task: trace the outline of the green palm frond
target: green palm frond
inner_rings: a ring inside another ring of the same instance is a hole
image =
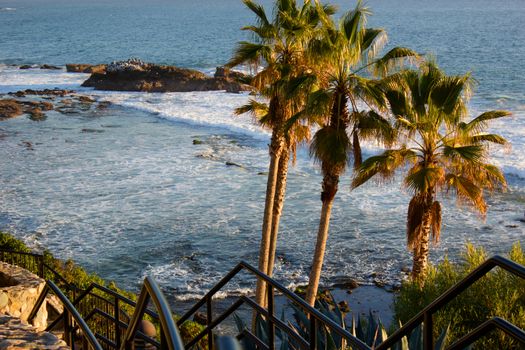
[[[475,163],[481,161],[483,158],[485,153],[485,149],[482,145],[478,144],[474,144],[470,145],[460,146],[447,145],[443,146],[443,155],[448,158],[452,159],[454,161],[462,161]]]
[[[269,46],[263,44],[259,44],[243,41],[238,43],[233,56],[230,60],[226,65],[226,67],[234,67],[241,64],[246,63],[259,63],[262,59],[266,61],[270,61],[271,50]]]
[[[363,35],[361,46],[361,50],[368,53],[368,58],[370,59],[376,56],[377,52],[381,50],[386,43],[387,39],[387,35],[385,30],[381,28],[366,28]]]
[[[275,37],[276,34],[275,29],[273,26],[267,26],[263,25],[259,26],[255,26],[251,25],[253,26],[246,26],[241,28],[241,30],[250,31],[255,34],[257,38],[263,40],[261,41],[266,41],[271,39]]]
[[[354,10],[348,12],[343,16],[341,24],[342,33],[344,34],[347,41],[352,44],[356,44],[360,41],[362,33],[361,31],[363,26],[366,24],[366,18],[370,13],[369,9],[365,7],[364,8],[362,0],[358,0],[358,2]]]
[[[444,181],[445,172],[443,168],[436,166],[422,166],[418,164],[410,170],[408,174],[404,180],[404,185],[414,193],[426,193],[430,192],[440,184]]]
[[[371,67],[375,75],[384,76],[390,71],[394,68],[402,66],[407,61],[410,63],[415,62],[419,57],[418,53],[410,49],[402,47],[395,47],[387,52],[384,56],[375,61]]]
[[[472,132],[479,133],[484,131],[488,126],[487,122],[496,119],[509,116],[513,115],[510,112],[501,110],[494,110],[483,113],[469,122],[467,123],[461,123],[460,128],[465,132]]]
[[[388,150],[377,156],[373,156],[365,160],[355,171],[351,185],[352,188],[356,188],[360,186],[376,175],[378,175],[382,178],[389,178],[393,176],[396,169],[408,163],[414,162],[417,158],[417,154],[410,149],[404,148],[399,148],[401,149]]]
[[[306,92],[310,91],[312,87],[317,83],[317,75],[310,73],[306,73],[293,78],[288,82],[287,91],[287,97],[292,99],[292,98],[296,97],[300,94],[304,94]]]
[[[333,97],[333,92],[326,89],[320,89],[313,92],[308,95],[308,99],[305,108],[305,115],[311,118],[318,119],[321,117],[327,117],[330,113],[331,104]]]
[[[382,82],[377,80],[367,79],[360,77],[356,75],[351,75],[348,80],[354,94],[362,100],[366,102],[370,105],[374,106],[381,110],[386,110],[388,106],[388,100],[385,94],[385,88]]]
[[[335,128],[331,126],[325,126],[317,131],[314,136],[310,148],[310,156],[313,156],[317,161],[322,163],[323,167],[337,167],[346,168],[348,160],[348,155],[352,146],[349,138],[345,130],[340,128]]]
[[[483,193],[480,187],[479,187],[473,182],[469,179],[461,175],[451,174],[446,174],[446,182],[447,188],[455,191],[457,198],[459,202],[465,202],[471,204],[475,208],[479,210],[481,214],[485,214],[487,209],[486,204],[483,198]]]
[[[268,104],[260,102],[256,100],[252,99],[250,99],[248,103],[242,106],[235,109],[234,112],[237,115],[248,113],[254,116],[259,119],[263,117],[268,114],[269,110]]]
[[[243,2],[257,17],[257,21],[263,25],[267,26],[271,25],[266,15],[264,8],[260,5],[251,0],[243,0]]]
[[[464,98],[470,88],[469,86],[471,81],[469,74],[462,76],[454,76],[442,77],[438,83],[433,86],[430,96],[433,106],[444,112],[445,115],[453,117],[452,121],[456,123],[460,121],[461,112],[465,105],[465,101]]]
[[[356,129],[360,137],[366,140],[376,140],[387,146],[391,146],[396,140],[396,129],[393,128],[388,119],[372,110],[371,110],[366,112],[357,113],[358,120],[356,124]]]
[[[468,141],[474,143],[493,143],[503,145],[508,144],[508,141],[503,137],[499,135],[495,134],[479,134],[477,135],[469,136]]]

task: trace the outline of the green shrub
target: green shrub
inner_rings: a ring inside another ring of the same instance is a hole
[[[30,253],[31,251],[23,242],[17,239],[11,235],[0,231],[0,249],[5,250],[10,250],[14,251]]]
[[[434,330],[444,329],[450,323],[450,330],[449,339],[456,340],[478,326],[483,322],[496,316],[503,318],[521,328],[525,329],[525,281],[500,268],[495,268],[487,275],[475,283],[447,305],[444,309],[434,314]],[[453,264],[447,259],[438,265],[430,267],[424,286],[420,287],[416,282],[408,281],[404,283],[394,302],[395,317],[403,323],[407,321],[449,288],[456,283],[481,264],[488,258],[487,253],[481,248],[476,248],[471,244],[467,244],[461,263]],[[502,332],[494,331],[478,341],[475,345],[474,349],[518,349],[520,345]],[[508,254],[508,259],[525,266],[525,256],[519,243],[515,243]]]

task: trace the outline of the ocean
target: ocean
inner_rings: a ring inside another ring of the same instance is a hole
[[[149,1],[95,0],[0,0],[0,94],[24,89],[67,88],[113,104],[105,110],[90,109],[71,116],[52,111],[45,121],[37,122],[21,117],[0,122],[0,230],[11,232],[37,249],[48,249],[60,258],[71,258],[102,277],[115,280],[124,287],[135,290],[146,275],[152,275],[175,300],[187,300],[201,295],[241,259],[256,264],[266,183],[268,133],[247,116],[233,116],[233,110],[247,101],[249,95],[220,92],[156,93],[100,92],[79,86],[89,75],[67,73],[62,70],[19,69],[19,65],[28,64],[105,63],[137,56],[145,61],[197,69],[210,74],[229,59],[237,42],[250,38],[238,28],[253,23],[252,14],[237,0],[157,0]],[[368,25],[385,27],[390,39],[388,46],[401,45],[432,54],[443,69],[452,74],[470,72],[478,83],[470,107],[473,116],[490,109],[509,109],[514,116],[494,123],[491,129],[510,140],[512,148],[493,148],[493,161],[504,170],[509,186],[508,192],[491,195],[486,219],[456,204],[453,197],[444,196],[443,240],[431,250],[431,262],[440,262],[446,255],[457,262],[467,241],[486,248],[492,254],[502,254],[524,237],[525,183],[525,81],[523,71],[525,32],[525,6],[522,0],[490,1],[433,1],[371,0],[367,2],[373,13]],[[369,184],[350,192],[350,170],[343,178],[334,206],[322,282],[327,285],[348,276],[368,285],[375,281],[396,285],[403,277],[401,270],[412,263],[405,241],[405,217],[410,194],[401,187],[400,176],[388,184]],[[297,163],[291,168],[278,248],[276,279],[291,287],[306,282],[314,246],[320,210],[320,172],[304,146],[299,149]],[[244,294],[252,289],[251,281],[243,276],[227,292]],[[350,1],[336,1],[342,11],[355,5]],[[375,145],[364,145],[366,157],[377,151]],[[229,161],[243,166],[226,166]],[[268,9],[272,2],[262,1]]]

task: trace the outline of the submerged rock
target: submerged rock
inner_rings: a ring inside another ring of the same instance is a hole
[[[0,100],[0,120],[3,120],[13,118],[23,114],[23,110],[21,105],[16,100],[10,99],[6,99],[4,100]]]
[[[57,66],[45,64],[44,64],[40,66],[40,69],[57,70],[61,70],[62,68]]]
[[[93,87],[97,90],[124,91],[167,92],[205,91],[216,90],[225,90],[229,92],[237,92],[249,90],[249,86],[238,80],[236,76],[231,76],[225,72],[214,77],[210,77],[201,72],[195,70],[180,68],[173,66],[164,66],[145,63],[139,60],[133,59],[133,60],[114,62],[107,66],[105,73],[93,73],[90,78],[85,81],[81,86],[88,87]]]

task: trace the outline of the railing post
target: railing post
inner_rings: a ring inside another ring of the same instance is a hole
[[[268,311],[269,315],[267,322],[268,328],[268,342],[269,350],[274,350],[275,346],[275,326],[272,318],[274,317],[274,292],[273,285],[272,285],[268,283],[267,286]]]
[[[121,344],[120,323],[119,299],[117,295],[115,295],[114,300],[114,313],[115,323],[114,321],[115,329],[115,342],[117,346],[117,349],[120,349]]]
[[[74,348],[72,335],[71,324],[71,319],[68,311],[65,307],[64,310],[64,337],[67,345],[73,348]]]
[[[433,326],[432,313],[428,311],[424,313],[423,336],[423,338],[424,350],[432,350],[433,348]]]
[[[314,316],[312,315],[310,315],[310,350],[315,350],[317,345],[317,331],[316,320]]]
[[[206,299],[206,307],[207,313],[206,322],[208,328],[212,323],[213,319],[212,304],[212,298],[210,295],[210,297]],[[207,333],[208,339],[208,349],[211,350],[213,349],[213,333],[211,328],[210,328]]]

